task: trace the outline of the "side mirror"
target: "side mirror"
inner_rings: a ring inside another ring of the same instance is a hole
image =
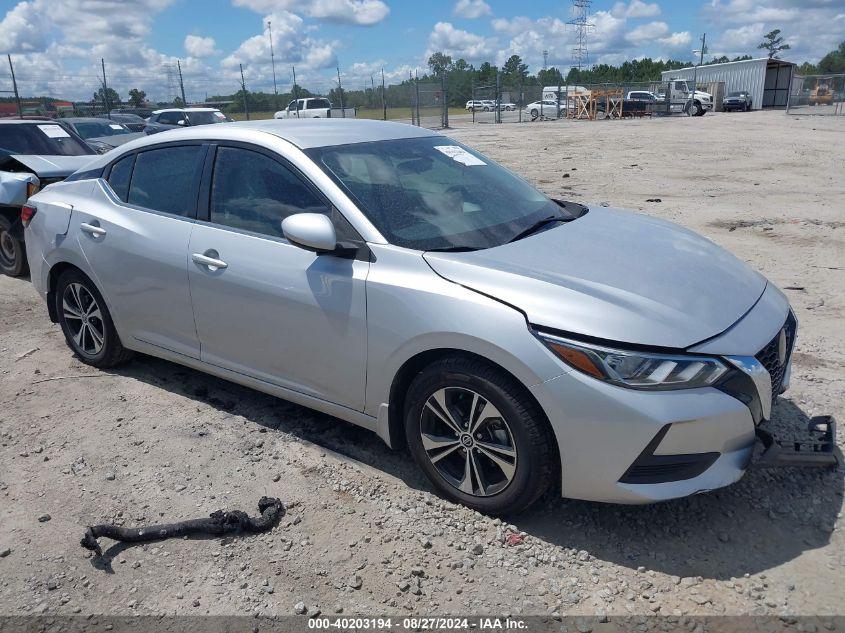
[[[186,125],[186,121],[184,119],[180,119],[182,120],[177,121],[177,125],[181,126],[185,126]]]
[[[307,250],[311,250],[319,253],[332,252],[337,248],[337,237],[334,226],[331,221],[326,215],[313,213],[298,213],[285,218],[281,223],[284,236],[292,243]]]

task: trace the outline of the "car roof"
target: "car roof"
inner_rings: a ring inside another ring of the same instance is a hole
[[[216,108],[190,107],[186,108],[168,108],[156,110],[151,113],[158,114],[166,112],[216,112],[220,109]]]
[[[58,120],[58,122],[81,123],[84,122],[91,122],[102,123],[108,120],[97,117],[64,117]]]
[[[52,119],[47,118],[41,119],[42,118],[22,119],[17,117],[13,118],[9,117],[10,118],[0,118],[0,123],[5,124],[27,124],[31,125],[36,124],[45,124],[56,123],[56,121]]]
[[[326,118],[310,119],[274,119],[238,122],[230,122],[169,130],[134,140],[120,147],[121,154],[166,142],[198,140],[220,140],[262,143],[262,134],[268,134],[284,140],[301,149],[305,149],[370,142],[411,138],[441,137],[437,132],[408,124],[364,119]],[[96,169],[106,165],[114,158],[115,153],[111,152],[92,161],[88,168]]]

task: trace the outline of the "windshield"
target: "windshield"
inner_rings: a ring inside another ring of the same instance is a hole
[[[307,151],[313,160],[355,199],[364,213],[390,243],[418,250],[469,249],[489,248],[506,243],[539,221],[551,217],[571,220],[575,217],[521,179],[490,160],[448,138],[435,136],[315,148]]]
[[[202,125],[207,124],[220,123],[226,121],[225,117],[222,113],[215,111],[206,111],[190,112],[185,112],[191,125]]]
[[[111,136],[131,133],[131,131],[120,124],[113,122],[77,122],[72,124],[76,132],[85,140],[93,138]]]
[[[739,97],[743,95],[743,93],[739,92],[732,92],[728,94],[728,97]]]
[[[69,156],[94,154],[95,152],[74,137],[60,125],[54,123],[34,124],[10,124],[0,124],[0,152],[8,154],[31,155],[62,155]]]

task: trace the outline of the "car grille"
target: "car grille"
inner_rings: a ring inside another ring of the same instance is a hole
[[[790,359],[794,344],[797,324],[794,316],[791,311],[783,327],[778,333],[755,357],[766,369],[770,374],[772,389],[772,398],[773,402],[781,392],[785,371]],[[784,361],[780,363],[779,347],[782,332],[785,337],[785,350]]]

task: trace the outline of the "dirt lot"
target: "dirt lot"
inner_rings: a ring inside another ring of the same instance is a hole
[[[374,435],[336,420],[164,361],[142,356],[115,372],[98,372],[74,359],[27,280],[0,280],[0,614],[292,614],[297,611],[333,613],[690,614],[842,614],[845,591],[845,539],[842,532],[843,472],[753,471],[729,489],[660,505],[628,507],[550,499],[507,524],[440,500],[403,454],[390,452]],[[623,206],[679,222],[710,237],[762,271],[789,294],[800,323],[792,387],[775,409],[775,426],[785,428],[816,414],[832,413],[845,422],[845,177],[845,118],[793,118],[777,112],[622,122],[559,122],[458,127],[450,134],[503,162],[549,193],[576,200]],[[135,547],[108,546],[106,561],[95,559],[78,545],[85,525],[110,521],[128,525],[202,516],[221,507],[254,512],[261,495],[279,496],[290,508],[279,526],[267,535],[228,539],[175,540]],[[523,534],[524,543],[512,546],[503,542],[509,532]]]

